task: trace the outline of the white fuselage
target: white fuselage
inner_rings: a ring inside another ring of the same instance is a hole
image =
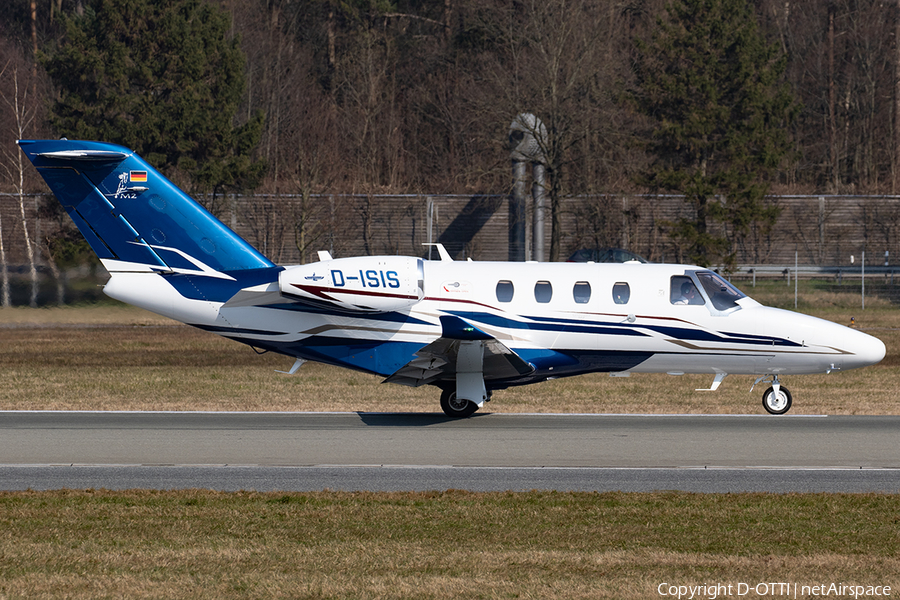
[[[855,368],[879,362],[885,353],[884,344],[876,338],[829,321],[764,306],[745,296],[719,311],[705,290],[695,304],[674,304],[674,283],[704,270],[690,265],[423,261],[424,279],[419,298],[397,311],[311,310],[304,302],[286,298],[276,281],[249,286],[225,302],[201,299],[186,300],[163,276],[149,273],[114,273],[105,290],[110,296],[190,324],[206,328],[239,341],[293,356],[388,375],[407,362],[416,350],[441,336],[441,315],[455,315],[503,343],[535,367],[534,374],[510,385],[593,371],[760,374],[808,374]],[[339,297],[336,278],[317,281],[356,258],[331,260],[295,268],[299,274],[312,273],[323,291],[322,298],[335,298],[345,304],[352,290]],[[404,257],[371,257],[383,268]]]

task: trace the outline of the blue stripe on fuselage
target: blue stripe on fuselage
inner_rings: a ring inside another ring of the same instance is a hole
[[[529,322],[513,320],[505,316],[479,312],[455,311],[447,311],[451,314],[476,323],[480,323],[490,326],[511,329],[560,332],[618,335],[647,337],[647,334],[636,330],[627,325],[603,323],[586,323],[580,320],[558,319],[524,316]]]
[[[534,316],[523,316],[527,321],[514,320],[504,316],[489,313],[453,311],[452,314],[476,323],[511,329],[558,332],[563,333],[583,333],[603,335],[648,336],[643,330],[648,330],[680,340],[688,341],[727,342],[755,345],[790,347],[801,347],[801,344],[781,338],[767,336],[721,332],[713,332],[694,328],[643,324],[588,322],[579,320]]]
[[[646,328],[671,337],[682,340],[717,342],[731,342],[754,345],[801,347],[801,344],[780,338],[719,332],[711,332],[703,330],[680,327],[650,326]]]

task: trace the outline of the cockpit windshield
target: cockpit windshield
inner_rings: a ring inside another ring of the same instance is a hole
[[[697,277],[707,294],[715,308],[720,311],[726,311],[738,307],[737,301],[747,296],[719,275],[710,271],[702,271],[695,273]]]

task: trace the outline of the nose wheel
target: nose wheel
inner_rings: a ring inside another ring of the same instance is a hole
[[[764,392],[762,399],[762,403],[765,410],[771,414],[778,415],[784,414],[791,408],[792,402],[792,397],[789,390],[781,385],[777,375],[771,377],[773,385]],[[769,375],[758,378],[751,388],[751,393],[754,386],[764,380],[769,379]]]
[[[792,397],[788,389],[779,385],[777,391],[774,386],[768,388],[763,395],[762,402],[765,410],[771,414],[778,415],[784,414],[791,408],[792,402]]]

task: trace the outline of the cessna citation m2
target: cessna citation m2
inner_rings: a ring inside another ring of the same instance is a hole
[[[494,390],[595,371],[624,376],[639,372],[704,373],[714,376],[710,390],[717,389],[727,374],[749,374],[773,382],[763,395],[764,408],[773,415],[787,412],[793,399],[779,377],[850,369],[875,364],[885,356],[885,344],[872,336],[831,322],[758,304],[713,271],[690,265],[654,264],[528,263],[453,261],[439,245],[440,261],[400,256],[334,257],[320,251],[318,263],[277,267],[129,149],[107,143],[63,140],[19,141],[20,147],[35,166],[111,275],[103,291],[113,298],[255,347],[296,358],[290,374],[310,360],[384,376],[384,381],[409,386],[433,385],[441,390],[440,407],[450,417],[467,417],[489,400]]]

